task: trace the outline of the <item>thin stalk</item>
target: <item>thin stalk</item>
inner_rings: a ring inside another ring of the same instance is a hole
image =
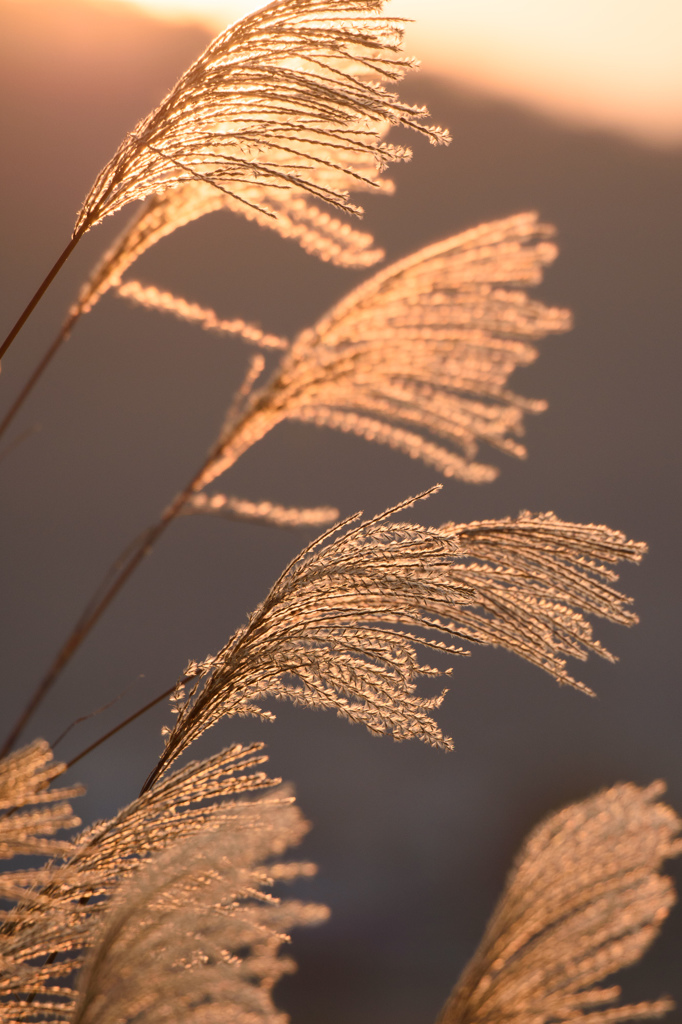
[[[117,725],[101,736],[69,761],[65,766],[65,770],[69,769],[99,746],[171,694],[177,686],[188,680],[192,677],[185,677],[146,704]],[[14,806],[0,814],[0,820],[11,816],[21,808]],[[54,751],[62,737],[50,745]],[[48,788],[46,783],[44,788]]]
[[[176,683],[117,725],[104,734],[73,758],[66,765],[66,769],[70,768],[95,749],[164,699],[169,696],[179,684]],[[180,683],[187,680],[179,680]]]
[[[79,312],[69,314],[59,333],[45,354],[0,424],[0,437],[2,437],[56,353],[61,346],[69,337],[73,326],[80,315]]]
[[[25,323],[49,286],[87,229],[83,227],[72,238],[44,279],[12,329],[9,333],[0,349],[0,359],[2,358]]]
[[[158,521],[146,532],[115,574],[112,581],[99,598],[89,603],[67,640],[60,650],[44,677],[35,690],[0,751],[0,759],[8,754],[20,734],[64,669],[118,593],[177,515],[193,492],[195,484],[201,477],[212,459],[211,455],[182,491],[176,496]]]
[[[228,415],[229,429],[223,429],[205,459],[186,485],[175,497],[155,524],[142,534],[141,539],[133,545],[106,575],[104,584],[100,585],[42,680],[35,690],[0,751],[0,759],[9,753],[20,734],[64,669],[118,593],[172,522],[180,513],[191,496],[205,485],[207,471],[224,453],[248,416],[248,412],[241,416],[237,414],[238,408],[243,408],[247,393],[253,386],[255,379],[250,368],[243,386],[237,394],[232,413]],[[253,357],[252,366],[256,363],[259,357]]]

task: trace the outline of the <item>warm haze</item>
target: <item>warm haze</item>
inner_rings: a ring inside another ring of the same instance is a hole
[[[657,145],[682,141],[682,5],[678,0],[509,0],[392,0],[392,13],[416,20],[408,32],[408,48],[419,55],[426,69],[493,93],[526,103],[554,115],[624,132]],[[138,0],[135,5],[166,18],[203,23],[214,32],[259,5],[251,0]]]

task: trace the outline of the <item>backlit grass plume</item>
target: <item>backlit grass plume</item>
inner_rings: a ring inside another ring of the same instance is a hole
[[[72,973],[82,965],[86,951],[99,941],[101,916],[122,881],[133,877],[152,857],[198,834],[212,835],[219,831],[224,839],[229,834],[230,856],[251,858],[251,867],[256,870],[253,851],[257,848],[276,855],[303,835],[307,828],[286,791],[247,800],[233,798],[277,784],[261,771],[250,771],[265,761],[259,743],[248,747],[234,746],[202,762],[191,762],[130,804],[109,821],[99,822],[59,848],[61,858],[42,868],[0,875],[0,890],[16,901],[15,907],[2,913],[0,928],[2,956],[0,983],[0,1021],[71,1021],[75,996],[71,983]]]
[[[412,64],[400,55],[402,28],[399,20],[380,17],[383,0],[275,0],[218,35],[160,104],[127,136],[86,197],[74,230],[77,236],[129,202],[196,180],[205,182],[243,202],[250,202],[241,192],[244,185],[303,190],[341,209],[354,210],[346,194],[356,181],[370,187],[387,161],[406,158],[406,151],[380,141],[386,124],[404,124],[421,132],[435,142],[447,139],[446,132],[421,124],[426,111],[403,103],[380,85],[381,80],[398,80]]]
[[[414,63],[401,55],[403,27],[400,19],[381,17],[383,0],[274,0],[219,34],[158,106],[126,136],[111,161],[101,170],[79,213],[71,239],[0,347],[1,359],[81,237],[104,218],[134,200],[150,200],[95,267],[56,338],[0,427],[3,433],[78,319],[110,288],[120,283],[122,273],[143,252],[174,229],[218,208],[242,209],[261,224],[269,222],[280,234],[297,239],[304,249],[339,265],[368,266],[382,256],[368,235],[355,231],[306,202],[306,194],[348,212],[363,212],[349,201],[349,190],[386,189],[381,173],[388,162],[410,158],[410,150],[382,141],[388,126],[399,124],[415,129],[434,142],[449,142],[448,132],[422,123],[427,110],[404,103],[380,83],[399,80]]]
[[[287,1015],[277,1011],[272,1000],[272,988],[282,975],[296,968],[292,961],[277,954],[292,927],[319,923],[328,917],[326,907],[275,898],[266,891],[276,882],[311,873],[313,865],[270,862],[301,837],[301,815],[293,805],[282,803],[262,806],[259,827],[235,833],[228,825],[171,846],[162,854],[152,859],[122,890],[104,919],[101,935],[87,963],[72,1024],[117,1024],[124,1020],[142,1020],[147,1024],[225,1024],[287,1024]]]
[[[283,347],[284,356],[267,385],[257,388],[266,364],[261,352],[252,357],[243,384],[233,398],[220,431],[201,465],[155,523],[117,566],[56,657],[10,738],[13,739],[121,586],[173,520],[185,511],[211,511],[211,499],[205,489],[273,428],[288,418],[349,431],[391,446],[438,469],[442,474],[473,482],[491,481],[497,474],[496,467],[475,460],[483,441],[520,457],[526,453],[518,439],[523,432],[524,412],[541,412],[546,402],[522,398],[506,386],[515,367],[532,362],[538,354],[536,342],[548,333],[566,330],[570,323],[569,312],[531,300],[522,288],[540,283],[543,267],[556,256],[551,227],[540,224],[534,212],[479,226],[421,250],[373,276],[334,307],[315,327],[304,331],[291,344],[241,320],[222,321],[214,311],[130,281],[120,289],[145,305],[171,312],[211,330],[229,331],[260,347]]]
[[[306,194],[348,212],[363,212],[349,201],[348,191],[390,187],[380,176],[387,163],[410,158],[410,150],[382,141],[388,127],[398,123],[416,130],[435,142],[449,142],[448,132],[422,123],[427,110],[404,103],[380,83],[399,80],[415,63],[401,55],[403,29],[400,19],[381,17],[383,0],[274,0],[219,34],[158,106],[126,136],[111,161],[101,170],[77,217],[71,239],[0,347],[1,359],[81,237],[104,218],[134,200],[147,199],[147,204],[95,267],[50,349],[0,427],[0,435],[11,421],[82,313],[89,311],[101,295],[121,282],[121,274],[151,245],[180,226],[218,208],[240,209],[323,259],[347,266],[369,266],[382,256],[369,235],[355,231],[306,202]]]
[[[605,526],[564,522],[551,513],[428,527],[394,518],[437,487],[364,521],[356,514],[331,527],[294,558],[247,621],[216,654],[190,663],[182,679],[89,744],[66,765],[56,763],[43,740],[0,760],[0,857],[42,856],[43,863],[0,873],[0,1024],[287,1024],[272,1002],[272,986],[293,964],[278,954],[290,927],[324,920],[327,908],[274,898],[272,886],[313,872],[312,865],[279,860],[308,830],[290,792],[262,772],[262,744],[234,745],[203,761],[178,761],[208,729],[237,714],[269,718],[268,699],[332,710],[378,734],[452,748],[434,717],[446,691],[421,691],[422,682],[454,671],[440,668],[443,655],[468,655],[476,644],[503,647],[567,685],[593,692],[568,673],[568,658],[613,657],[592,635],[591,615],[627,626],[637,621],[627,597],[615,589],[617,562],[638,562],[646,547]],[[405,126],[440,144],[449,137],[390,89],[414,63],[402,56],[402,20],[382,15],[385,0],[274,0],[218,35],[156,108],[127,135],[83,202],[70,241],[0,347],[1,358],[84,233],[135,200],[137,213],[95,267],[54,340],[0,424],[5,431],[78,319],[108,291],[208,330],[240,338],[261,350],[253,353],[218,434],[187,482],[112,567],[40,680],[3,743],[7,753],[99,620],[177,517],[206,513],[280,526],[325,526],[338,515],[333,507],[289,507],[206,491],[213,482],[279,423],[289,419],[339,430],[395,448],[448,476],[471,482],[492,481],[499,471],[478,456],[483,445],[523,458],[524,417],[546,407],[509,389],[510,374],[537,358],[539,339],[570,327],[570,314],[528,298],[556,254],[552,229],[531,212],[478,226],[401,259],[368,279],[292,340],[206,307],[126,277],[134,262],[160,240],[211,211],[234,211],[297,242],[304,251],[339,266],[367,268],[383,256],[371,237],[338,218],[360,210],[350,193],[392,190],[383,170],[411,152],[386,140],[390,126]],[[549,817],[528,838],[479,949],[442,1011],[438,1024],[609,1024],[663,1014],[668,1000],[617,1007],[618,989],[598,987],[605,977],[640,958],[675,900],[660,863],[681,850],[679,819],[658,800],[662,788],[621,785]],[[80,788],[50,788],[56,777],[170,695],[176,718],[159,759],[150,750],[142,794],[114,816],[65,839],[56,833],[80,825],[68,802]],[[201,386],[183,400],[203,402]]]
[[[191,663],[175,695],[177,719],[159,764],[148,780],[150,786],[194,740],[225,716],[251,714],[271,718],[260,705],[268,696],[315,708],[329,708],[351,721],[362,723],[374,734],[392,734],[397,740],[416,738],[437,747],[452,747],[430,714],[444,696],[422,697],[415,694],[418,677],[439,676],[441,671],[418,662],[419,646],[456,654],[468,653],[450,642],[454,638],[503,647],[536,664],[560,681],[588,690],[565,672],[565,657],[586,658],[589,652],[611,657],[593,638],[587,612],[627,625],[637,620],[627,607],[629,600],[605,584],[616,577],[603,562],[638,561],[645,547],[606,527],[563,523],[551,515],[429,528],[415,524],[389,522],[389,517],[413,504],[412,499],[356,526],[357,515],[327,531],[290,563],[261,605],[221,651],[199,663]],[[197,681],[186,698],[184,685],[193,678]]]
[[[561,1024],[567,1021],[606,1024],[659,1017],[674,1007],[669,999],[614,1007],[620,993],[618,986],[597,987],[604,978],[636,962],[651,945],[676,898],[673,883],[659,873],[664,860],[682,852],[679,834],[682,824],[671,808],[657,801],[666,787],[657,783],[643,789],[631,784],[620,784],[551,815],[532,831],[521,850],[480,945],[441,1012],[436,1024]]]
[[[496,478],[497,468],[475,460],[481,442],[516,456],[526,456],[521,441],[524,413],[543,411],[547,403],[518,396],[506,384],[515,367],[529,364],[538,356],[536,342],[549,333],[565,331],[570,325],[570,313],[532,301],[522,289],[540,283],[543,266],[555,259],[556,247],[548,240],[554,229],[538,223],[536,214],[528,213],[480,226],[423,249],[381,271],[350,293],[313,327],[300,333],[267,387],[255,394],[239,424],[230,423],[223,449],[202,477],[201,487],[222,473],[247,449],[282,420],[293,419],[334,428],[389,445],[438,469],[443,475],[482,483]],[[165,311],[173,304],[164,299]]]

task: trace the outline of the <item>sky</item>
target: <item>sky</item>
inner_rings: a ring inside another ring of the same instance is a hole
[[[426,68],[498,95],[504,95],[568,119],[614,128],[658,145],[682,141],[682,4],[677,0],[543,0],[390,0],[390,13],[416,20],[407,33],[407,48],[419,56]],[[137,6],[169,18],[198,21],[216,31],[255,7],[253,0],[137,0]]]

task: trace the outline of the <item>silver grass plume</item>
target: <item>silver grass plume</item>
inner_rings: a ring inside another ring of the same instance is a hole
[[[70,982],[72,972],[82,966],[85,952],[98,939],[100,918],[116,888],[124,879],[132,877],[149,859],[172,844],[196,835],[224,828],[232,832],[236,844],[242,835],[247,845],[254,832],[275,833],[278,808],[291,802],[289,796],[276,794],[249,800],[232,798],[276,785],[261,771],[251,771],[265,760],[260,743],[246,747],[235,745],[203,762],[193,762],[165,778],[157,788],[145,793],[110,820],[91,826],[72,839],[60,858],[42,868],[0,876],[0,886],[11,886],[16,905],[0,916],[0,938],[2,953],[0,984],[0,1023],[7,1024],[17,1021],[71,1021],[75,995]]]
[[[289,1017],[275,1009],[271,989],[280,977],[294,969],[292,961],[277,954],[291,927],[316,924],[328,918],[327,907],[274,898],[267,890],[276,882],[312,873],[312,864],[267,863],[300,839],[303,822],[299,811],[289,802],[264,806],[259,828],[235,833],[228,825],[170,846],[165,852],[155,857],[122,889],[104,917],[98,942],[91,953],[79,986],[80,994],[72,1024],[116,1024],[123,1020],[143,1020],[148,1024],[285,1024]]]
[[[435,528],[387,520],[416,501],[412,499],[356,526],[356,515],[326,531],[289,564],[250,619],[216,655],[189,665],[174,697],[177,718],[160,761],[147,783],[151,786],[190,744],[226,715],[270,716],[260,705],[269,696],[314,708],[331,708],[350,721],[362,723],[374,734],[391,734],[397,739],[417,738],[436,747],[452,748],[429,713],[442,702],[443,694],[426,698],[414,694],[419,676],[439,676],[441,671],[418,662],[418,646],[458,654],[469,653],[447,642],[454,638],[503,647],[536,664],[560,681],[591,692],[566,673],[565,656],[585,658],[589,652],[611,657],[593,638],[583,611],[625,624],[636,621],[626,598],[604,582],[616,578],[605,563],[640,560],[644,547],[605,527],[563,523],[551,514]],[[194,678],[189,695],[184,688]]]
[[[66,766],[54,760],[48,744],[43,740],[38,739],[0,761],[0,859],[9,859],[19,855],[55,855],[68,848],[68,843],[52,838],[60,830],[72,828],[80,824],[80,819],[74,815],[68,800],[84,793],[80,785],[51,789],[51,783],[65,771]],[[0,875],[0,897],[7,898],[8,890],[14,890],[13,875]]]
[[[567,1021],[606,1024],[659,1017],[674,1007],[670,999],[613,1007],[620,994],[619,987],[597,987],[604,978],[636,962],[651,945],[676,898],[672,881],[659,873],[663,861],[682,852],[682,844],[678,836],[682,824],[671,808],[657,801],[666,788],[660,782],[644,788],[622,783],[549,816],[530,833],[516,860],[481,943],[438,1017],[438,1024],[557,1024]]]
[[[240,201],[243,185],[302,190],[342,209],[358,212],[349,202],[347,192],[357,182],[370,187],[387,162],[407,158],[406,150],[380,142],[387,124],[404,124],[439,142],[448,139],[444,131],[421,124],[426,111],[403,103],[378,83],[398,80],[413,63],[401,56],[402,22],[380,16],[384,0],[275,0],[219,34],[182,77],[158,107],[135,127],[97,178],[80,211],[73,234],[77,236],[128,203],[194,181],[204,181]]]
[[[370,266],[383,258],[383,251],[372,247],[372,235],[351,228],[349,224],[312,205],[301,191],[292,189],[286,191],[250,184],[232,183],[239,197],[223,192],[205,181],[191,181],[158,195],[152,195],[99,260],[81,290],[77,301],[71,309],[71,316],[88,312],[104,293],[115,287],[126,298],[132,297],[120,290],[122,276],[144,252],[179,228],[212,212],[230,210],[295,241],[308,253],[336,265],[356,268]],[[382,178],[376,185],[386,188]],[[354,189],[363,183],[353,183]]]
[[[546,402],[523,398],[507,388],[508,377],[517,366],[532,363],[538,354],[536,342],[547,334],[566,330],[570,325],[570,313],[529,299],[519,288],[539,284],[543,267],[556,256],[551,227],[539,224],[535,213],[527,213],[483,225],[421,250],[383,270],[351,292],[321,320],[296,338],[268,385],[254,394],[239,421],[226,424],[223,447],[197,487],[201,489],[232,465],[251,446],[284,419],[301,420],[346,431],[391,446],[438,469],[442,474],[473,482],[491,481],[497,474],[497,468],[474,460],[483,441],[518,458],[526,455],[518,438],[523,432],[523,413],[543,411]]]

